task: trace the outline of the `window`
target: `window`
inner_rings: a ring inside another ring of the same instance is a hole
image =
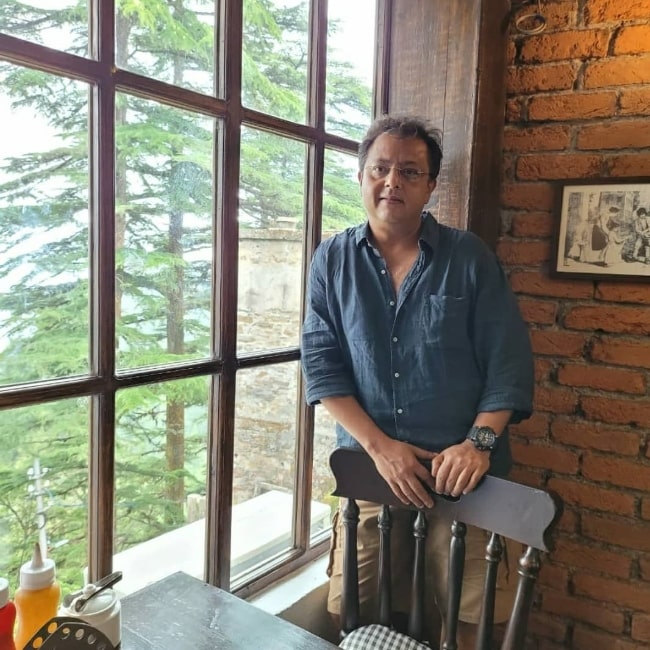
[[[13,580],[37,540],[56,561],[64,592],[80,588],[85,571],[94,580],[117,568],[125,574],[119,590],[126,593],[179,569],[229,589],[252,590],[325,549],[332,500],[327,456],[333,445],[333,422],[317,409],[315,416],[303,403],[298,348],[305,278],[311,253],[320,238],[363,220],[356,181],[356,144],[372,117],[377,0],[142,0],[5,0],[0,15],[0,488],[0,574]]]

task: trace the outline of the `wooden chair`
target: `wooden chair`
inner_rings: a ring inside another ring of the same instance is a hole
[[[342,512],[344,532],[342,597],[341,602],[341,646],[350,650],[385,647],[394,650],[417,650],[430,647],[419,642],[423,634],[426,510],[418,510],[413,527],[415,549],[411,589],[411,605],[408,624],[408,637],[391,629],[391,600],[390,545],[391,516],[389,506],[404,507],[378,472],[369,456],[362,451],[351,449],[337,449],[330,455],[330,465],[336,481],[335,495],[346,499]],[[444,640],[440,650],[457,650],[456,642],[464,562],[466,523],[484,529],[491,533],[486,549],[487,568],[477,650],[488,650],[492,647],[493,619],[498,565],[502,554],[501,536],[510,538],[527,547],[519,560],[517,593],[500,650],[523,650],[535,583],[541,567],[541,553],[550,551],[549,536],[561,512],[562,503],[554,494],[500,478],[486,476],[472,493],[456,499],[447,498],[434,494],[435,514],[449,518],[451,529],[448,604]],[[380,537],[377,624],[360,627],[357,561],[357,529],[359,509],[355,500],[369,501],[383,505],[378,520],[378,533]]]

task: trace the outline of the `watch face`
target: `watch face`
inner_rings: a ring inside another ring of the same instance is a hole
[[[496,434],[490,427],[484,426],[477,426],[472,428],[469,436],[479,450],[493,450],[496,443]]]

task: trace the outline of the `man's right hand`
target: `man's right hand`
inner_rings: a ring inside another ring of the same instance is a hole
[[[411,444],[386,438],[372,449],[367,450],[380,474],[387,482],[398,499],[406,505],[413,505],[419,508],[432,508],[434,504],[433,499],[426,489],[425,484],[433,491],[435,487],[435,482],[429,470],[422,464],[421,460],[431,460],[438,454],[420,448]]]

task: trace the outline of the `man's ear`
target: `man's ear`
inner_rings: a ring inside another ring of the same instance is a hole
[[[363,176],[361,171],[358,171],[357,176],[360,187],[362,184],[362,180]]]

